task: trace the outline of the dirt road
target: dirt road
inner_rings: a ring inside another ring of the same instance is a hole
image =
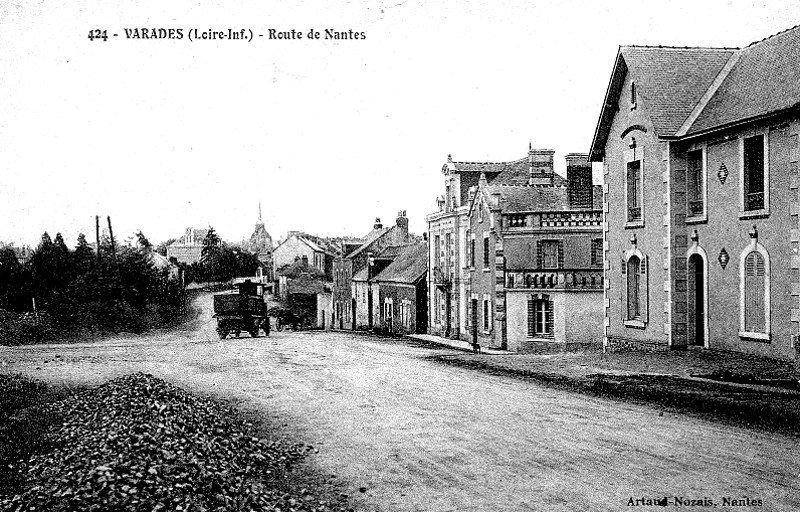
[[[800,510],[800,445],[796,438],[769,435],[659,412],[646,407],[621,404],[540,387],[532,383],[439,364],[426,358],[438,350],[408,342],[341,333],[273,333],[269,338],[218,341],[208,312],[188,330],[106,340],[93,344],[32,346],[0,349],[0,372],[19,371],[51,382],[94,383],[141,369],[186,387],[242,400],[288,424],[300,440],[319,448],[313,462],[345,483],[357,504],[367,510],[434,511],[586,511],[654,509],[635,500],[669,497],[669,502],[709,499],[721,509],[783,511]],[[733,506],[731,500],[761,500],[762,507]],[[676,508],[701,510],[699,505]]]

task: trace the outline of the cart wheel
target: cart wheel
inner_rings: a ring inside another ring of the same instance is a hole
[[[279,331],[283,331],[284,329],[284,325],[283,323],[279,318],[276,322],[276,330]]]

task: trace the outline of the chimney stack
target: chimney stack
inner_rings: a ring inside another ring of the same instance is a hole
[[[591,163],[588,159],[588,154],[582,153],[570,153],[566,155],[567,171],[567,184],[569,204],[571,209],[593,208],[592,174],[592,167]]]
[[[375,217],[375,222],[373,226],[373,229],[382,229],[383,226],[381,222],[379,217]]]
[[[540,185],[547,185],[551,186],[553,184],[554,162],[554,155],[555,151],[551,149],[529,149],[528,157],[529,165],[529,186]]]
[[[398,216],[396,220],[396,225],[400,233],[401,238],[403,242],[407,242],[409,237],[408,224],[408,219],[406,215],[406,210],[398,211]]]

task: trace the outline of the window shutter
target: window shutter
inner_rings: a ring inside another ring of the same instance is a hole
[[[537,269],[541,269],[543,265],[543,250],[541,242],[537,240],[536,243],[536,265]]]
[[[646,324],[649,320],[649,281],[648,277],[649,265],[649,256],[644,256],[641,261],[641,272],[640,272],[642,281],[640,285],[640,310],[642,321]]]
[[[621,271],[622,277],[619,288],[620,292],[620,314],[623,321],[627,319],[628,304],[627,299],[627,291],[628,287],[627,276],[627,263],[623,256],[621,260]]]
[[[527,337],[534,337],[535,333],[535,301],[531,296],[528,300],[527,309]]]
[[[558,240],[558,264],[557,268],[561,269],[564,268],[564,244],[563,240]]]
[[[553,301],[549,300],[546,300],[545,321],[546,325],[545,326],[545,332],[550,335],[554,335],[553,326],[553,315],[554,317]]]

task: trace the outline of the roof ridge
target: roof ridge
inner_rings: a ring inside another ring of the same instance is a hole
[[[675,134],[678,136],[682,136],[686,134],[711,100],[739,60],[742,53],[741,50],[733,53],[696,104],[682,125]]]
[[[800,24],[791,27],[783,30],[771,35],[764,37],[763,39],[752,42],[743,48],[749,48],[765,41],[783,34],[795,29],[800,28]]]
[[[452,163],[457,164],[503,164],[516,163],[526,161],[528,157],[527,156],[516,160],[508,161],[455,161]]]
[[[656,49],[679,50],[704,50],[727,51],[741,50],[743,48],[737,47],[715,47],[693,46],[682,46],[660,45],[621,45],[621,48],[641,48]]]

